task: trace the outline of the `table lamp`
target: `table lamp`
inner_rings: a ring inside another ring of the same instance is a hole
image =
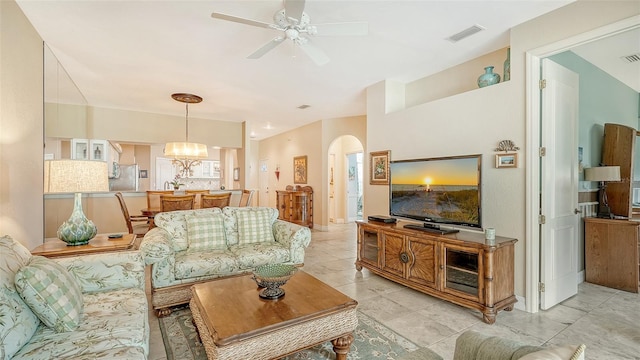
[[[74,200],[74,208],[69,219],[60,226],[57,232],[58,238],[70,245],[80,245],[87,244],[97,233],[97,229],[93,222],[86,217],[82,209],[82,192],[98,192],[109,191],[107,163],[103,161],[83,160],[47,160],[44,167],[44,193],[75,193]]]
[[[596,181],[600,182],[600,186],[599,203],[597,217],[602,218],[613,218],[613,216],[608,205],[608,201],[606,191],[607,182],[612,181],[620,181],[620,166],[598,166],[600,167],[584,168],[585,181]]]

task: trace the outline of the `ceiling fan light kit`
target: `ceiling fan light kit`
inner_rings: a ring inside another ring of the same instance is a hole
[[[368,34],[368,23],[364,22],[335,23],[317,24],[314,25],[310,24],[310,17],[304,12],[305,0],[285,0],[283,9],[276,11],[273,17],[273,24],[258,21],[215,12],[210,15],[214,18],[264,28],[272,29],[283,32],[283,36],[278,36],[273,39],[248,56],[247,59],[257,59],[261,57],[281,43],[286,39],[292,40],[294,44],[300,47],[303,51],[316,65],[320,66],[329,62],[329,57],[319,48],[312,44],[309,38],[304,35],[313,36],[363,36]]]

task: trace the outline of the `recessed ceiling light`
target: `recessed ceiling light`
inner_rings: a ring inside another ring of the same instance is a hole
[[[310,107],[310,105],[304,104],[299,106],[298,105],[298,109],[305,109]]]

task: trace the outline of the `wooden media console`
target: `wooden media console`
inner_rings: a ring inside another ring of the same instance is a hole
[[[393,224],[370,221],[358,221],[358,251],[356,263],[356,269],[360,271],[363,267],[378,275],[429,295],[437,297],[459,305],[481,311],[485,322],[492,325],[499,310],[512,310],[516,300],[514,293],[514,246],[516,239],[497,236],[494,244],[485,244],[484,234],[464,231],[442,235],[403,227],[409,222],[400,222]]]

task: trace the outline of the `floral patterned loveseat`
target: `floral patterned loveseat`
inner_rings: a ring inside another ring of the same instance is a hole
[[[140,252],[132,251],[50,259],[39,256],[32,256],[28,249],[7,235],[0,238],[0,359],[27,359],[31,360],[68,359],[147,359],[149,342],[148,307],[144,286],[145,282],[144,263]]]
[[[151,265],[152,304],[158,317],[169,315],[173,306],[189,303],[191,296],[190,286],[203,281],[250,272],[259,265],[282,263],[300,265],[304,263],[305,248],[309,245],[311,238],[310,229],[296,224],[279,220],[277,209],[265,207],[227,207],[165,212],[157,214],[154,219],[156,227],[146,233],[140,247],[147,265]]]

